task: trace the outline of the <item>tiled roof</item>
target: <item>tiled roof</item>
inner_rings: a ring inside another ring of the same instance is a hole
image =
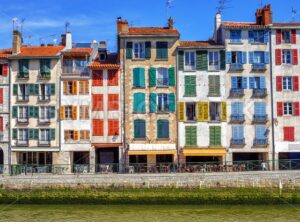
[[[300,23],[295,23],[289,22],[291,23],[272,23],[273,26],[280,27],[300,27]]]
[[[95,70],[112,69],[118,69],[120,68],[120,64],[118,64],[117,59],[117,55],[108,55],[106,60],[104,61],[99,61],[98,58],[90,65],[89,64],[90,69]]]
[[[130,27],[128,33],[121,33],[122,36],[122,34],[127,35],[179,35],[179,32],[175,29],[170,29],[167,27]]]
[[[4,49],[0,50],[0,59],[7,59],[10,55],[11,57],[12,51],[12,49]]]
[[[65,46],[22,46],[21,48],[21,52],[18,54],[10,56],[11,57],[15,58],[16,57],[46,57],[57,56],[64,47]]]
[[[254,22],[222,22],[222,24],[224,27],[231,28],[265,28],[269,26],[259,25],[258,25]]]
[[[180,47],[214,47],[218,46],[222,47],[222,45],[218,45],[216,42],[212,41],[180,41]]]
[[[85,54],[90,55],[92,53],[93,49],[91,48],[72,48],[72,49],[61,52],[64,54]]]

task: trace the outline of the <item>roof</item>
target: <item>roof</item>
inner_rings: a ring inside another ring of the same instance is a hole
[[[118,56],[115,54],[111,55],[107,55],[107,57],[105,61],[103,61],[95,60],[90,66],[89,64],[90,69],[95,70],[112,69],[119,69],[120,67],[120,65],[117,60]]]
[[[269,26],[259,25],[258,25],[254,22],[222,22],[222,26],[226,28],[256,28],[261,29],[266,28]]]
[[[170,29],[167,27],[130,27],[128,31],[128,33],[121,33],[121,35],[166,35],[179,36],[179,32],[175,29]]]
[[[300,23],[296,23],[290,22],[288,23],[272,23],[272,26],[281,27],[300,27]]]
[[[222,45],[220,45],[215,42],[211,40],[207,41],[180,41],[179,46],[180,47],[188,48],[203,47],[208,47],[206,48],[213,47],[225,47]]]
[[[0,59],[8,59],[9,55],[10,57],[12,53],[12,49],[11,48],[9,49],[4,49],[0,50]]]
[[[21,48],[21,52],[18,54],[9,56],[12,58],[25,57],[51,57],[59,55],[60,51],[65,47],[63,46],[22,46]]]
[[[88,56],[92,53],[93,49],[91,48],[73,48],[69,50],[66,50],[61,52],[65,55],[86,56],[86,55]]]

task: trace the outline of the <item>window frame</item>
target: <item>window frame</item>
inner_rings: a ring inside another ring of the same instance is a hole
[[[219,71],[220,69],[220,52],[216,50],[212,50],[208,52],[208,70],[211,71]],[[217,64],[212,64],[211,66],[211,54],[213,55],[212,60],[213,60],[212,62]]]
[[[141,41],[135,41],[137,42],[133,42],[133,59],[145,59],[145,42]],[[138,50],[136,55],[136,47],[137,45],[137,50]]]
[[[164,67],[160,67],[156,68],[156,86],[161,87],[168,87],[169,85],[169,69]],[[162,74],[166,76],[163,76],[162,78],[160,78],[161,72],[159,71],[162,71],[163,69],[165,73]],[[159,81],[161,79],[162,79],[162,83],[163,81],[162,85]]]
[[[292,50],[290,49],[282,49],[282,64],[291,65],[292,65]]]
[[[294,114],[294,106],[293,102],[284,102],[283,105],[283,116],[293,116]]]
[[[170,107],[169,94],[165,93],[157,93],[157,112],[168,112],[170,111]],[[160,106],[160,102],[161,100],[162,104]],[[162,100],[159,99],[162,98]],[[166,102],[165,100],[166,98]]]
[[[185,50],[184,53],[184,71],[196,71],[196,51],[194,50]],[[193,60],[192,58],[192,53],[194,56]]]
[[[291,76],[283,76],[282,79],[282,90],[287,91],[293,91],[293,77]]]

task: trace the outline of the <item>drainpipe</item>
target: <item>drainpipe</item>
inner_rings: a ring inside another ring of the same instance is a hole
[[[176,97],[175,102],[176,105],[174,106],[176,107],[175,114],[177,116],[175,116],[177,128],[176,131],[177,135],[176,136],[176,140],[177,158],[177,165],[179,168],[180,160],[180,155],[179,148],[180,150],[179,143],[179,125],[180,123],[178,119],[178,102],[176,102],[177,101],[179,101],[179,97],[178,78],[179,74],[177,73],[179,72],[178,67],[178,55],[179,51],[177,46],[176,53],[176,70],[175,77],[176,75],[175,81]]]
[[[11,140],[12,142],[11,135],[11,103],[11,73],[12,75],[11,68],[12,70],[11,62],[8,62],[9,70],[9,74],[8,78],[9,82],[8,87],[8,97],[9,101],[8,108],[8,124],[9,128],[8,133],[8,151],[7,149],[8,155],[8,161],[9,175],[11,175]]]
[[[270,85],[271,97],[271,124],[272,130],[271,134],[272,144],[272,170],[275,171],[275,147],[274,128],[275,130],[274,123],[274,107],[273,100],[274,102],[273,93],[273,66],[272,49],[272,31],[270,28],[269,33],[269,42],[270,60]]]
[[[123,133],[123,167],[124,167],[123,171],[125,172],[127,156],[126,138],[126,127],[125,122],[126,118],[126,114],[125,105],[126,107],[125,100],[125,92],[126,94],[125,87],[125,77],[126,61],[126,57],[124,51],[124,46],[123,48],[123,58],[122,71],[121,73],[123,77],[122,79],[123,79],[123,113],[122,111],[123,118],[122,125],[123,125],[122,129],[124,130]],[[123,44],[122,45],[125,46],[125,39],[122,39]],[[120,45],[119,47],[121,48],[121,39],[120,41]],[[119,50],[121,50],[120,48]]]

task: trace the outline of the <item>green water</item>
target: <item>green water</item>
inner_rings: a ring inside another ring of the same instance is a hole
[[[99,206],[91,205],[32,205],[10,205],[0,205],[0,222],[28,221],[32,222],[37,221],[52,221],[57,222],[62,221],[67,222],[71,221],[73,222],[92,221],[125,222],[129,221],[140,222],[155,221],[159,222],[161,221],[165,222],[170,221],[174,222],[181,221],[187,222],[196,221],[218,221],[222,222],[227,221],[245,221],[243,222],[253,221],[257,222],[264,221],[270,221],[274,222],[279,221],[300,221],[300,206],[284,205],[286,206],[182,206],[178,205],[174,206],[156,206],[142,205],[138,206],[128,205]]]

